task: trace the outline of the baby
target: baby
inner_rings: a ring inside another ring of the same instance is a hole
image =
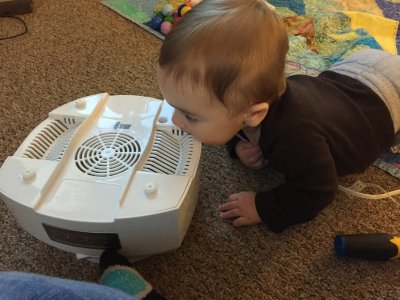
[[[161,47],[157,76],[160,89],[167,102],[175,108],[172,122],[201,142],[210,145],[227,144],[231,154],[238,157],[248,168],[262,169],[267,163],[285,176],[285,182],[277,188],[264,191],[245,191],[230,195],[225,203],[218,207],[222,218],[232,220],[233,226],[251,225],[263,222],[273,231],[280,232],[289,226],[310,221],[333,200],[338,189],[338,176],[361,172],[374,162],[380,153],[392,144],[395,134],[400,128],[400,57],[378,50],[365,50],[354,54],[316,77],[301,75],[284,78],[285,59],[288,48],[288,39],[285,26],[279,16],[262,0],[203,0],[185,15],[173,28]]]

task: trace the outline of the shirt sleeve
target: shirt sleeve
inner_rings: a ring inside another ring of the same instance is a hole
[[[274,232],[281,232],[286,228],[291,225],[307,222],[315,218],[321,210],[327,206],[333,199],[337,191],[338,185],[336,170],[334,161],[323,135],[313,128],[307,128],[303,126],[294,131],[285,133],[281,133],[279,140],[271,149],[268,158],[271,165],[278,171],[282,172],[285,177],[285,181],[281,186],[265,192],[258,192],[256,195],[256,206],[258,214],[265,224]],[[307,132],[307,141],[302,133]]]

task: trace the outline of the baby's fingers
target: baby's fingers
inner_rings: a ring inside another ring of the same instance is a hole
[[[218,206],[218,210],[222,212],[222,211],[226,211],[231,210],[235,208],[237,208],[237,204],[235,201],[234,203],[232,199],[230,202],[228,197],[228,202],[224,203],[225,204],[221,204]]]
[[[230,210],[226,211],[220,213],[220,217],[224,219],[229,219],[236,218],[241,216],[241,214],[240,210],[235,208],[235,209]]]

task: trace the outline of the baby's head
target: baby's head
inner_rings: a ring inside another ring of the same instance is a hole
[[[161,47],[157,76],[161,91],[168,102],[177,109],[173,120],[179,127],[191,133],[202,142],[212,144],[223,144],[235,135],[237,131],[246,126],[257,126],[265,116],[271,103],[279,98],[285,89],[284,65],[288,46],[288,41],[285,26],[278,15],[262,0],[204,0],[191,10],[174,26]],[[220,120],[212,120],[215,116]],[[198,131],[199,126],[205,127]]]

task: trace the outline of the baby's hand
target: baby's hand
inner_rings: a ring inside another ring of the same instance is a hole
[[[246,141],[241,140],[236,144],[235,149],[237,155],[242,162],[245,166],[251,169],[260,169],[266,166],[267,162],[264,158],[261,149],[259,145],[256,145]]]
[[[229,219],[234,218],[232,225],[236,227],[247,225],[252,225],[256,224],[261,223],[261,219],[258,214],[256,208],[255,203],[255,199],[256,193],[251,191],[247,192],[242,192],[235,194],[230,195],[226,203],[219,205],[218,209],[220,213],[220,216],[224,219]]]

